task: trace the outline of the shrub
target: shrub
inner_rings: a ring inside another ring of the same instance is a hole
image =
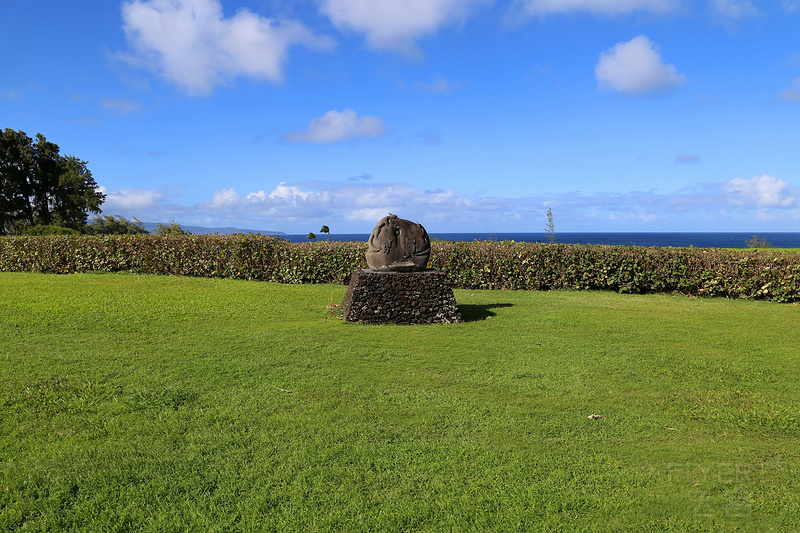
[[[28,227],[22,231],[22,235],[31,236],[58,235],[78,235],[80,232],[72,228],[56,225],[36,225]]]
[[[158,235],[189,235],[192,233],[183,229],[181,225],[173,220],[168,224],[162,224],[158,223],[156,229],[154,233]]]
[[[144,227],[143,222],[134,217],[133,222],[120,215],[100,215],[95,218],[85,226],[84,233],[91,235],[114,235],[137,234],[147,234],[148,232]]]
[[[759,299],[783,302],[800,302],[800,254],[768,250],[740,250],[528,243],[483,241],[459,242],[434,240],[432,244],[430,266],[446,273],[456,288],[475,289],[551,290],[556,289],[591,290],[610,290],[622,293],[679,293],[688,295]],[[222,277],[290,283],[347,283],[354,269],[366,267],[366,242],[318,242],[292,243],[275,237],[239,234],[235,235],[149,235],[0,237],[0,271],[28,271],[58,273],[97,271],[129,271],[152,274]]]

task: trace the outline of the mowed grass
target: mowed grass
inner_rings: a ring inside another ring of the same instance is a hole
[[[289,285],[213,279],[97,274],[63,276],[1,273],[0,278],[0,531],[800,531],[800,306],[663,295],[636,296],[599,292],[455,291],[466,322],[457,325],[365,326],[333,318],[327,307],[342,300],[346,287],[329,285]]]

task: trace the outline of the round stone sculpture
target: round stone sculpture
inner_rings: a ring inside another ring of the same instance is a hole
[[[424,227],[417,223],[399,218],[395,215],[390,215],[380,220],[373,230],[368,241],[369,246],[366,256],[367,263],[370,269],[377,270],[386,270],[404,272],[421,271],[426,269],[430,255],[431,246],[429,237]]]

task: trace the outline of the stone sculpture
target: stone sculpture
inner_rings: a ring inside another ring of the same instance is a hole
[[[368,243],[369,247],[366,256],[367,265],[373,270],[386,270],[400,272],[408,272],[426,270],[431,251],[430,240],[424,227],[417,223],[399,218],[395,215],[390,214],[379,221],[371,233]]]
[[[430,238],[423,226],[391,214],[379,221],[370,235],[366,257],[369,269],[358,269],[353,272],[343,303],[344,318],[348,321],[370,324],[413,324],[454,323],[463,321],[455,299],[451,283],[445,273],[427,268],[431,252]]]

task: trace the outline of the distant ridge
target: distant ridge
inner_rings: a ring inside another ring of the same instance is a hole
[[[182,229],[191,233],[204,235],[209,234],[216,234],[227,235],[239,233],[249,234],[250,233],[271,236],[279,236],[286,235],[285,232],[266,230],[261,230],[243,229],[231,227],[212,228],[197,226],[180,225]],[[153,233],[157,230],[158,223],[144,222],[143,224],[146,230]],[[163,225],[168,225],[168,223],[160,223]]]

